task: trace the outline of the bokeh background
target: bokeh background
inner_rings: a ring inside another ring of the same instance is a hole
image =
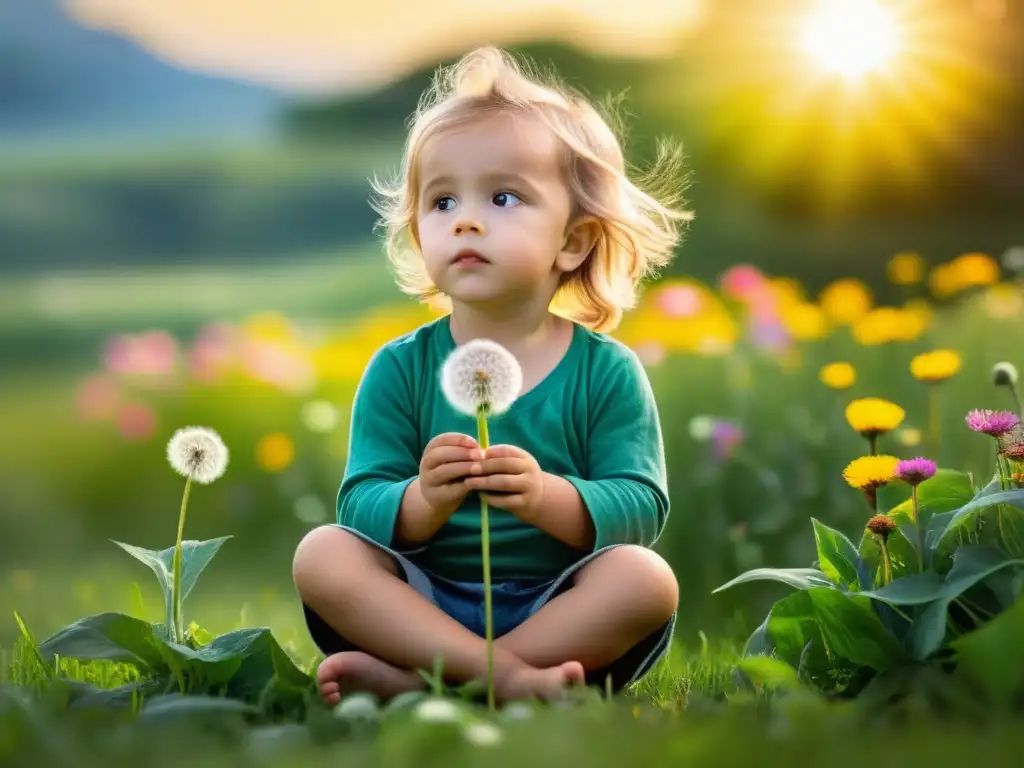
[[[881,447],[904,457],[922,452],[958,469],[989,473],[990,446],[962,428],[966,408],[1013,406],[988,380],[990,366],[1003,358],[1023,365],[1024,125],[1024,4],[1016,0],[894,0],[882,3],[809,0],[589,0],[330,3],[319,0],[0,0],[0,643],[10,645],[16,608],[39,638],[88,611],[123,610],[159,620],[162,608],[151,574],[108,540],[158,549],[172,545],[183,484],[165,461],[166,440],[180,426],[202,424],[220,431],[232,454],[225,478],[192,492],[186,538],[232,535],[186,606],[187,615],[213,631],[266,624],[299,655],[313,654],[290,583],[291,551],[309,528],[331,520],[345,461],[350,398],[368,357],[381,343],[434,317],[395,289],[373,229],[369,178],[396,170],[406,120],[436,67],[485,42],[510,47],[618,110],[630,161],[642,166],[665,134],[683,143],[687,156],[687,202],[696,215],[678,257],[615,335],[641,352],[660,401],[671,480],[673,515],[658,547],[677,570],[684,591],[679,641],[696,644],[699,631],[740,634],[757,625],[777,588],[757,585],[711,597],[711,590],[747,567],[808,565],[813,558],[811,514],[858,537],[868,512],[863,500],[841,482],[841,468],[865,448],[843,421],[843,405],[858,395],[892,398],[907,410],[906,421]],[[958,350],[964,367],[931,391],[909,373],[911,356],[937,347]],[[822,364],[851,361],[858,376],[850,389],[832,390],[817,377]],[[928,391],[938,393],[938,420],[930,420]]]

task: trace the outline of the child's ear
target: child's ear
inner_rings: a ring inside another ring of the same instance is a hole
[[[601,234],[601,228],[597,219],[590,217],[581,217],[570,222],[567,228],[563,245],[556,260],[556,267],[562,272],[567,273],[572,272],[581,266],[593,249]]]

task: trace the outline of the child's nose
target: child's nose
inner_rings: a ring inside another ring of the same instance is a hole
[[[485,230],[482,221],[475,217],[463,215],[454,222],[453,229],[453,234],[457,236],[468,234],[472,234],[483,235]]]

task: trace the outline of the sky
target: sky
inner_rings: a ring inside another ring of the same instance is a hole
[[[401,0],[120,0],[63,0],[68,13],[84,26],[123,35],[164,61],[203,73],[248,80],[296,94],[320,95],[371,89],[484,42],[503,45],[543,38],[607,55],[668,55],[698,28],[705,14],[705,0]]]

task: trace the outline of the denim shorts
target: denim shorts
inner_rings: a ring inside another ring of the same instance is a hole
[[[485,637],[484,586],[482,582],[454,581],[426,571],[412,562],[404,555],[367,537],[360,532],[346,526],[338,526],[390,555],[398,566],[398,573],[411,587],[433,604],[480,637]],[[550,581],[507,580],[492,582],[492,611],[496,638],[512,630],[543,607],[546,603],[573,585],[573,574],[596,557],[618,545],[610,545],[585,556]],[[669,649],[676,620],[674,613],[670,620],[605,668],[586,671],[586,684],[604,687],[610,674],[612,689],[617,692],[646,675]],[[307,605],[303,604],[305,619],[313,641],[324,655],[360,649],[342,637]]]

